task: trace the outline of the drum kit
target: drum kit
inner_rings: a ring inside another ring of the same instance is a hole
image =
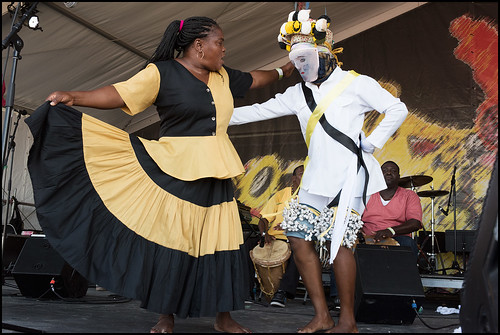
[[[423,249],[429,238],[431,241],[431,252],[428,254],[429,258],[427,259],[428,265],[427,269],[433,275],[436,271],[436,255],[440,252],[435,231],[435,217],[434,215],[435,211],[434,206],[436,197],[444,196],[451,193],[445,190],[434,190],[432,186],[430,190],[419,191],[415,193],[420,197],[431,199],[431,233],[424,240],[419,248],[421,253],[423,254]],[[410,188],[416,192],[416,188],[430,183],[434,179],[430,176],[424,175],[414,175],[400,178],[398,185],[404,188]],[[446,216],[448,211],[445,211],[440,207],[439,208]],[[425,226],[424,228],[423,227],[425,233]],[[454,179],[453,177],[452,184]],[[444,263],[443,266],[444,271]]]

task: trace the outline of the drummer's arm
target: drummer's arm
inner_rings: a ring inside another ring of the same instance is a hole
[[[408,234],[420,230],[422,227],[421,219],[422,221],[422,209],[420,199],[416,193],[412,192],[408,194],[408,198],[406,199],[404,208],[406,221],[400,225],[389,227],[392,229],[385,229],[375,232],[374,239],[376,243],[383,239],[397,235]]]
[[[397,235],[408,234],[418,230],[422,228],[421,222],[415,219],[410,219],[403,224],[396,226],[391,227],[386,229],[380,230],[375,233],[374,240],[377,242],[383,239]]]
[[[266,218],[262,218],[262,216],[259,220],[258,226],[261,237],[265,232],[267,235],[267,232],[269,224],[268,220]]]

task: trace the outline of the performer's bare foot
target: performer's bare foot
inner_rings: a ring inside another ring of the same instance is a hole
[[[298,329],[297,333],[313,333],[322,330],[328,330],[334,327],[335,323],[329,314],[327,315],[329,316],[322,317],[315,315],[313,319],[304,327]]]
[[[236,322],[231,316],[229,312],[219,312],[216,316],[216,320],[214,325],[214,329],[219,332],[236,333],[251,333],[251,331]]]
[[[359,333],[356,323],[345,323],[341,324],[339,319],[339,323],[337,325],[330,329],[325,331],[325,333]]]
[[[160,317],[158,322],[152,329],[151,327],[150,333],[173,333],[174,323],[174,318],[173,314],[169,314],[167,315],[160,315]]]

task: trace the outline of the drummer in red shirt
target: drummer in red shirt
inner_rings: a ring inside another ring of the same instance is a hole
[[[389,237],[395,239],[401,246],[410,247],[416,256],[418,256],[418,248],[415,242],[411,236],[412,232],[417,231],[422,228],[422,209],[420,199],[414,191],[400,187],[398,184],[400,179],[400,172],[399,167],[394,161],[386,161],[381,168],[388,188],[372,195],[369,200],[362,216],[362,221],[364,222],[363,233],[369,236],[373,236],[374,241],[378,242]]]

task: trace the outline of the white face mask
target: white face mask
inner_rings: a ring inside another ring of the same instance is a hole
[[[318,52],[317,48],[309,44],[297,44],[293,46],[291,51],[289,55],[290,60],[298,70],[301,76],[305,82],[313,82],[318,78],[319,60]]]

